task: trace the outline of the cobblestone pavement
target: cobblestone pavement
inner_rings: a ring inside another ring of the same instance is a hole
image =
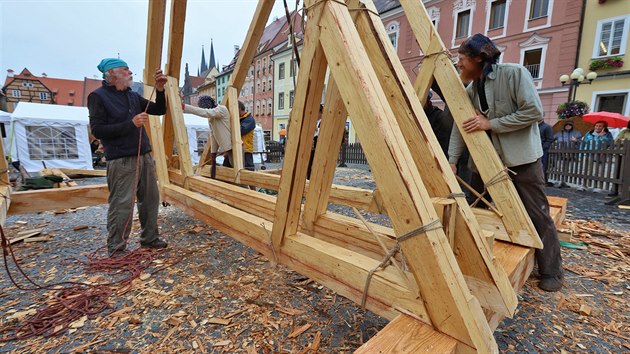
[[[0,352],[41,352],[60,353],[90,350],[97,352],[243,352],[278,353],[304,352],[318,343],[320,353],[350,352],[381,329],[388,322],[335,293],[284,267],[273,267],[266,258],[173,207],[160,209],[160,231],[171,246],[168,257],[195,252],[179,263],[163,271],[136,281],[129,292],[110,299],[112,311],[128,311],[118,317],[102,314],[88,319],[85,324],[57,337],[0,343]],[[504,320],[494,334],[501,352],[630,352],[627,303],[630,286],[627,275],[630,268],[627,259],[613,259],[609,253],[582,249],[563,248],[566,287],[557,293],[544,293],[537,288],[535,278],[530,278],[519,295],[519,308],[514,318]],[[76,265],[63,265],[60,261],[68,257],[83,255],[101,246],[106,240],[106,206],[97,206],[62,214],[46,213],[10,216],[5,225],[6,233],[13,237],[18,231],[38,228],[55,237],[47,242],[14,245],[23,269],[39,282],[52,283],[62,280],[82,280],[92,276]],[[606,195],[550,187],[548,194],[569,198],[568,218],[596,221],[616,230],[615,234],[627,235],[630,229],[628,211],[604,205]],[[0,288],[0,328],[15,321],[9,318],[17,312],[35,309],[50,297],[50,293],[18,291],[1,271]],[[376,187],[365,165],[338,169],[334,183],[369,189]],[[371,221],[388,224],[387,218],[379,215],[367,215]],[[351,216],[352,212],[347,208],[332,206],[332,210]],[[589,316],[580,311],[581,305],[593,309]],[[212,319],[230,320],[227,324],[217,324]],[[77,225],[87,225],[85,229],[74,231]]]

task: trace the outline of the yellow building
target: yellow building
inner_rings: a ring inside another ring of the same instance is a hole
[[[583,84],[577,87],[575,99],[588,103],[593,111],[607,111],[630,115],[630,56],[628,52],[630,48],[630,2],[626,0],[588,0],[586,4],[581,36],[578,65],[584,72],[595,71],[598,77],[589,84]]]

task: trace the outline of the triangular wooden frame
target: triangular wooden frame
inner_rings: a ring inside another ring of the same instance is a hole
[[[461,197],[461,190],[432,132],[417,95],[424,98],[434,76],[441,85],[456,85],[446,96],[458,124],[473,111],[450,61],[439,55],[427,56],[415,86],[411,84],[389,41],[372,2],[368,0],[329,1],[309,0],[304,2],[308,18],[292,114],[284,164],[280,176],[243,170],[237,99],[273,5],[273,0],[260,0],[229,84],[225,101],[231,113],[235,169],[218,168],[218,179],[232,182],[268,186],[278,190],[277,198],[207,178],[207,146],[197,176],[193,175],[177,87],[186,5],[186,0],[172,0],[167,72],[170,77],[166,90],[169,109],[162,125],[157,117],[151,119],[149,126],[163,199],[178,205],[191,214],[207,222],[272,259],[314,279],[382,316],[392,319],[403,313],[419,323],[425,336],[433,338],[450,350],[496,352],[497,346],[492,334],[497,318],[514,313],[517,302],[512,280],[495,258],[478,221],[478,216]],[[379,191],[367,196],[360,191],[331,185],[342,128],[348,113],[364,145]],[[509,180],[503,180],[492,187],[506,189],[495,202],[502,212],[503,236],[513,242],[536,248],[540,242]],[[163,34],[158,29],[164,24],[165,0],[150,1],[145,76],[147,96],[150,92],[150,68],[159,66]],[[412,25],[422,49],[427,53],[439,53],[445,50],[422,5],[416,1],[401,1],[406,11],[414,14]],[[351,199],[364,209],[387,213],[393,225],[392,230],[326,212],[328,201],[341,200]],[[484,178],[490,179],[503,169],[485,134],[465,134],[466,141],[473,144],[471,152]],[[311,181],[306,182],[306,170],[327,68],[331,73]],[[374,273],[385,252],[399,246],[409,271],[389,267]],[[178,145],[179,169],[169,167],[167,151],[172,150],[173,135]],[[524,273],[529,274],[532,253],[523,248]],[[503,202],[517,204],[506,212],[500,208]]]

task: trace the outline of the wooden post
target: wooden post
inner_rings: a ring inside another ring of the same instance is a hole
[[[186,128],[181,107],[181,102],[179,94],[178,81],[176,78],[169,76],[167,84],[165,88],[168,105],[168,110],[172,117],[171,121],[173,131],[175,132],[176,138],[179,161],[179,168],[182,174],[185,178],[193,175],[192,161],[191,159]]]
[[[434,76],[441,88],[448,88],[443,91],[446,101],[450,108],[455,122],[461,132],[463,122],[476,114],[474,109],[441,40],[435,32],[429,17],[423,5],[415,0],[401,0],[400,2],[406,14],[421,49],[427,54],[436,55]],[[505,226],[509,233],[511,242],[531,247],[542,248],[542,243],[526,211],[514,186],[509,178],[505,178],[489,186],[489,190],[497,207],[504,215]],[[485,132],[480,131],[471,133],[462,133],[463,138],[478,169],[485,182],[495,179],[502,174],[506,174],[505,168]],[[436,41],[441,43],[441,51],[428,52],[431,43]],[[426,82],[425,85],[430,86],[432,82]]]
[[[293,108],[291,113],[288,134],[293,138],[287,140],[283,165],[283,172],[281,176],[272,235],[273,247],[278,250],[284,237],[295,234],[298,228],[302,197],[304,191],[307,171],[321,98],[326,71],[327,62],[319,41],[320,33],[318,25],[322,9],[322,5],[313,8],[309,14],[309,22],[306,29],[304,45],[302,51],[302,61],[298,76]]]
[[[155,98],[150,97],[152,90],[146,90],[146,86],[154,86],[154,74],[157,69],[161,67],[161,61],[163,46],[165,17],[166,9],[166,0],[156,0],[149,2],[146,47],[145,68],[143,71],[143,79],[145,86],[144,93],[144,97],[150,100]],[[151,129],[145,129],[150,140],[151,145],[154,146],[156,137]]]
[[[327,208],[341,143],[343,136],[347,112],[343,101],[332,76],[328,81],[328,84],[318,139],[321,143],[317,145],[312,164],[311,177],[307,191],[303,214],[303,219],[307,230],[312,230],[315,222],[320,215],[326,213]]]
[[[162,127],[160,116],[149,115],[149,122],[144,126],[153,138],[152,143],[152,153],[156,166],[156,174],[160,191],[161,200],[164,200],[164,186],[170,184],[168,173],[168,167],[166,158],[166,154],[164,150]],[[147,98],[154,89],[148,85],[144,85],[144,97]]]
[[[235,177],[234,183],[240,183],[239,175],[241,170],[243,170],[243,155],[242,140],[240,132],[240,118],[238,106],[238,92],[236,88],[228,86],[226,95],[227,99],[227,105],[230,115],[231,138],[232,144],[233,166]]]

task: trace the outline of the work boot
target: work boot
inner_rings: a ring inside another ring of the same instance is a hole
[[[541,279],[538,285],[540,289],[541,289],[548,292],[555,292],[559,291],[562,287],[563,285],[562,276],[541,276]]]
[[[149,243],[142,243],[141,241],[141,247],[147,248],[160,249],[167,248],[168,246],[168,244],[164,241],[159,238],[156,238],[155,240]]]

